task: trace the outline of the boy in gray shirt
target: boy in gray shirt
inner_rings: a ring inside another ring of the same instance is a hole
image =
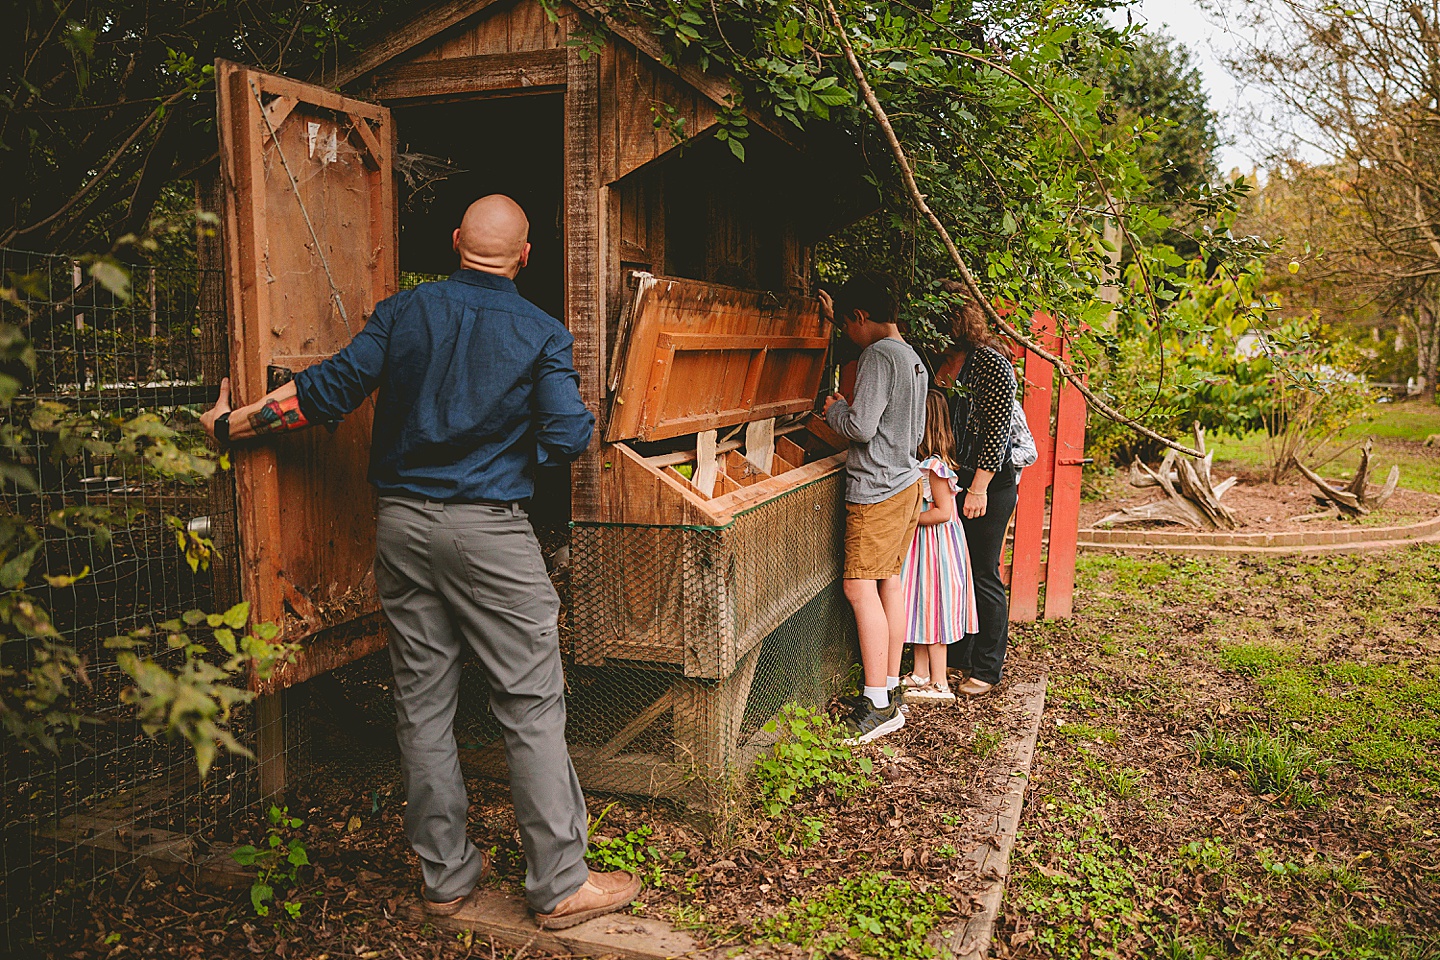
[[[843,587],[856,616],[864,675],[864,695],[853,702],[854,712],[845,723],[853,742],[867,742],[904,727],[897,688],[907,624],[900,570],[916,530],[921,508],[921,485],[915,452],[924,431],[928,376],[918,354],[899,336],[897,302],[880,279],[860,274],[842,286],[834,302],[822,291],[820,295],[824,309],[862,351],[858,363],[853,405],[836,393],[825,401],[825,419],[830,427],[852,442],[847,456],[846,535]]]

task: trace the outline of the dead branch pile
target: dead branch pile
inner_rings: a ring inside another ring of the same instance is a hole
[[[1317,502],[1324,506],[1335,506],[1344,515],[1352,518],[1365,515],[1381,507],[1393,494],[1398,486],[1399,465],[1392,465],[1385,485],[1376,493],[1372,495],[1367,490],[1373,442],[1371,437],[1365,443],[1355,475],[1348,485],[1342,487],[1334,485],[1296,459],[1296,464],[1303,475],[1313,483],[1319,491],[1314,495]],[[1328,510],[1308,517],[1316,517],[1330,515]]]
[[[1137,488],[1160,487],[1166,498],[1110,514],[1097,522],[1097,526],[1153,521],[1177,524],[1199,530],[1235,530],[1237,523],[1234,513],[1221,502],[1222,497],[1236,482],[1235,476],[1214,485],[1211,476],[1213,451],[1206,452],[1204,431],[1197,422],[1195,428],[1196,448],[1205,454],[1200,460],[1179,455],[1174,448],[1169,449],[1158,469],[1153,470],[1137,458],[1131,467],[1129,484]]]

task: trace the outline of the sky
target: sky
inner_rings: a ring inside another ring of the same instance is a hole
[[[1237,36],[1227,31],[1223,20],[1205,12],[1195,0],[1141,0],[1129,9],[1136,22],[1147,22],[1188,47],[1201,74],[1212,108],[1220,115],[1220,133],[1225,142],[1220,149],[1219,170],[1226,175],[1236,168],[1248,175],[1254,167],[1263,167],[1267,155],[1275,145],[1253,132],[1257,126],[1246,109],[1262,94],[1253,87],[1242,87],[1225,67],[1221,59],[1239,47]],[[1126,14],[1122,10],[1115,19],[1123,24]],[[1213,6],[1223,8],[1225,0],[1215,0]]]

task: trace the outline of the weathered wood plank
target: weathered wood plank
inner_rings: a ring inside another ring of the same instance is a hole
[[[582,59],[580,47],[567,45],[567,81],[564,106],[565,120],[565,322],[574,338],[574,357],[582,398],[601,424],[606,414],[601,405],[605,372],[605,326],[602,305],[601,249],[600,245],[599,120],[598,106],[599,62],[595,56]],[[575,462],[572,471],[572,508],[579,512],[593,511],[600,498],[600,451],[597,444]]]
[[[1015,520],[1010,586],[1010,620],[1014,622],[1034,622],[1039,614],[1039,590],[1047,495],[1053,473],[1054,452],[1050,426],[1050,414],[1054,374],[1053,364],[1027,350],[1024,360],[1022,405],[1036,443],[1038,460],[1021,474]],[[1031,335],[1043,342],[1052,337],[1054,321],[1048,314],[1038,313],[1032,318]]]
[[[477,944],[489,940],[500,947],[542,955],[574,957],[613,957],[622,960],[666,960],[677,956],[707,960],[721,951],[706,951],[690,934],[676,930],[664,921],[621,913],[594,919],[568,929],[549,931],[539,931],[522,897],[497,890],[486,890],[453,917],[433,917],[425,913],[418,900],[404,907],[404,916],[417,924],[426,924],[473,935]]]
[[[340,96],[330,91],[218,61],[216,65],[218,120],[225,194],[232,392],[238,404],[253,400],[269,390],[267,368],[272,364],[298,369],[342,348],[358,333],[374,303],[393,292],[397,282],[392,123],[387,109]],[[376,609],[371,569],[374,545],[374,491],[365,479],[372,409],[367,405],[352,413],[335,433],[310,431],[234,452],[244,596],[255,620],[279,623],[291,639],[300,639],[321,623],[333,625]],[[259,708],[266,721],[260,737],[262,782],[267,790],[283,784],[283,710],[274,695],[262,698]],[[263,97],[294,98],[277,128],[261,108]]]
[[[615,378],[616,392],[605,438],[611,441],[634,438],[649,440],[683,435],[809,409],[818,391],[829,341],[815,300],[649,275],[640,275],[622,333],[627,345]],[[751,363],[760,354],[758,367]]]
[[[1057,409],[1050,531],[1048,545],[1044,614],[1047,619],[1070,617],[1072,610],[1087,407],[1085,398],[1068,378],[1062,382]],[[1068,344],[1062,344],[1061,358],[1068,361]]]
[[[538,88],[561,88],[566,82],[566,56],[562,49],[467,56],[431,62],[426,61],[398,64],[377,73],[370,94],[385,101],[424,98],[445,95],[502,91],[528,91]]]
[[[427,8],[403,24],[371,43],[354,58],[341,66],[329,81],[334,87],[345,87],[405,53],[436,37],[470,17],[478,14],[499,0],[444,0]]]

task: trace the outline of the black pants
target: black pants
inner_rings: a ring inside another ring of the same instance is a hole
[[[977,518],[962,517],[974,579],[979,631],[948,647],[948,663],[951,668],[962,670],[977,679],[994,685],[1000,681],[1008,644],[1008,597],[1000,576],[999,565],[1009,520],[1016,506],[1019,487],[1012,483],[998,489],[990,487],[986,514]],[[963,503],[963,493],[957,497],[957,510]]]

